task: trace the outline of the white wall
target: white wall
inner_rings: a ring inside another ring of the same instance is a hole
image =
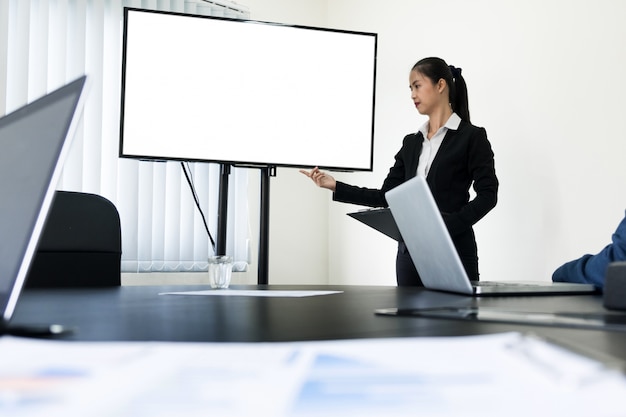
[[[408,87],[408,72],[415,61],[426,56],[439,56],[461,68],[468,84],[472,122],[486,128],[496,156],[496,168],[501,184],[498,206],[476,225],[482,279],[525,279],[548,280],[556,266],[583,253],[595,253],[610,241],[610,235],[626,210],[626,136],[622,132],[626,90],[626,3],[612,0],[581,1],[531,0],[396,0],[385,2],[374,0],[334,0],[330,1],[246,0],[254,19],[376,32],[379,36],[377,103],[374,172],[336,175],[338,179],[364,186],[380,186],[406,133],[414,132],[424,120],[411,105]],[[270,283],[300,283],[319,282],[394,285],[395,244],[344,215],[358,207],[330,202],[330,194],[316,188],[293,170],[280,170],[272,181],[270,253]]]

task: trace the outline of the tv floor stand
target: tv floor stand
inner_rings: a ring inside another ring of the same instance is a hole
[[[270,191],[270,178],[276,175],[276,166],[266,166],[261,168],[260,185],[260,228],[259,243],[258,266],[258,276],[257,280],[259,285],[265,285],[269,284],[268,274],[269,268],[269,213]],[[231,165],[227,164],[221,164],[220,175],[217,231],[216,252],[217,255],[226,255],[226,250],[227,223],[228,201],[229,177],[231,170]]]

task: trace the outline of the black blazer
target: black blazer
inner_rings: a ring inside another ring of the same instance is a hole
[[[494,155],[485,130],[462,120],[457,130],[448,130],[437,153],[427,176],[427,181],[453,239],[461,256],[477,257],[475,242],[472,226],[488,213],[497,204],[497,194],[499,183],[495,172]],[[373,189],[353,186],[338,181],[332,200],[374,207],[388,207],[384,195],[387,191],[415,176],[424,137],[420,132],[408,135],[404,138],[402,147],[395,157],[395,164],[391,167],[381,189]],[[473,185],[476,196],[470,201],[469,188]]]

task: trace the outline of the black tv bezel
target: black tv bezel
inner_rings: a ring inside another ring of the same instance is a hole
[[[298,29],[342,33],[367,36],[372,36],[374,40],[374,54],[372,63],[373,67],[372,106],[370,137],[369,167],[335,166],[317,165],[321,169],[344,172],[373,172],[376,95],[377,62],[378,48],[378,34],[373,32],[357,31],[301,25],[295,25],[264,21],[216,16],[199,15],[182,12],[166,11],[133,7],[124,7],[123,12],[121,83],[121,95],[119,136],[119,158],[159,162],[174,161],[215,163],[239,167],[261,168],[266,167],[313,168],[315,165],[274,161],[254,161],[199,158],[184,158],[168,156],[159,156],[124,153],[124,128],[127,52],[128,12],[140,12],[179,16],[235,22],[243,24],[259,24]]]

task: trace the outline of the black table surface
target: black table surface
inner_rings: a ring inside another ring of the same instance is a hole
[[[529,312],[609,313],[602,307],[602,295],[489,297],[475,298],[421,289],[374,286],[233,286],[232,289],[309,290],[324,290],[343,291],[337,294],[296,298],[219,296],[159,295],[164,292],[207,290],[208,286],[192,285],[172,286],[127,286],[111,288],[77,289],[28,289],[22,293],[12,320],[13,325],[56,323],[75,328],[64,340],[96,341],[174,341],[197,342],[275,342],[398,337],[423,337],[477,335],[512,331],[529,333],[563,344],[604,360],[626,361],[626,330],[587,329],[427,318],[381,316],[375,314],[375,310],[384,308],[483,307]]]

